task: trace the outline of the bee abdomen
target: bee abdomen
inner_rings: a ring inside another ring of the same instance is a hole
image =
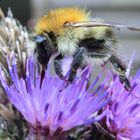
[[[90,57],[101,58],[106,57],[109,51],[109,49],[105,47],[105,40],[103,39],[96,39],[92,37],[88,38],[87,38],[80,40],[79,45],[79,47],[84,47],[86,49],[87,53],[88,56]]]

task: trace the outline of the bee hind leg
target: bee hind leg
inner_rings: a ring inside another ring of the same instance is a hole
[[[110,58],[110,61],[116,74],[118,75],[120,82],[125,86],[123,87],[127,90],[130,90],[131,88],[130,82],[129,82],[128,78],[127,78],[125,73],[126,71],[126,66],[122,64],[121,60],[119,60],[116,56],[112,55]]]

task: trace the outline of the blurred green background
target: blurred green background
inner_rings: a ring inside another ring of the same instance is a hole
[[[4,11],[5,12],[7,11],[8,7],[11,7],[15,17],[21,21],[21,23],[29,27],[33,27],[35,23],[36,19],[38,19],[38,18],[49,10],[53,8],[67,6],[78,6],[83,7],[88,9],[92,11],[93,18],[101,18],[105,20],[105,21],[109,21],[126,24],[127,25],[131,25],[135,26],[140,27],[140,0],[70,0],[66,1],[58,0],[0,0],[0,6]],[[120,45],[121,47],[120,52],[124,59],[124,61],[129,61],[130,57],[134,49],[136,51],[135,60],[133,64],[133,67],[136,71],[140,66],[140,32],[126,32],[128,31],[120,32],[116,31],[117,34],[119,39]]]

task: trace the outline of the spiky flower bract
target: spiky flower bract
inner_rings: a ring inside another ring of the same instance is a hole
[[[97,116],[92,114],[95,113],[99,110],[106,105],[109,99],[106,99],[108,91],[102,92],[103,88],[101,86],[94,92],[89,94],[92,88],[96,85],[97,79],[91,86],[88,91],[86,90],[87,82],[90,72],[89,67],[84,70],[79,78],[75,79],[74,83],[65,88],[65,82],[61,80],[57,77],[51,76],[48,69],[43,80],[41,85],[41,76],[38,72],[35,62],[33,58],[28,58],[26,66],[26,78],[24,79],[18,77],[16,63],[15,59],[13,57],[12,63],[11,65],[8,58],[8,67],[10,75],[12,81],[11,85],[7,85],[2,68],[0,71],[0,79],[3,86],[9,98],[16,108],[21,112],[24,117],[28,122],[32,128],[36,129],[37,127],[41,127],[41,129],[45,129],[48,137],[52,137],[58,130],[62,130],[58,133],[69,130],[74,127],[94,122],[100,119],[103,115]]]
[[[26,59],[28,55],[28,49],[32,47],[29,47],[29,45],[31,46],[28,33],[25,27],[22,26],[18,20],[14,18],[12,13],[10,9],[8,11],[7,17],[5,17],[2,13],[1,8],[0,11],[0,60],[1,64],[3,64],[6,68],[6,56],[11,54],[14,53],[16,58],[18,61],[19,68],[20,66],[24,67]]]
[[[115,135],[117,140],[139,140],[140,138],[140,132],[139,134],[140,126],[140,85],[140,69],[135,76],[131,79],[131,83],[132,87],[130,91],[126,91],[122,85],[117,78],[113,81],[113,85],[110,90],[111,92],[110,97],[111,95],[111,101],[108,106],[107,109],[106,117],[107,119],[107,124],[109,131]],[[105,81],[105,85],[107,82],[108,81]]]

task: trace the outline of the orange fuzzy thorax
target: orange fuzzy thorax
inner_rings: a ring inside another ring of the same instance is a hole
[[[48,14],[43,16],[38,22],[36,28],[37,35],[38,34],[42,34],[44,32],[49,32],[53,31],[54,33],[58,33],[63,32],[63,28],[64,28],[63,26],[65,22],[70,22],[83,21],[87,21],[88,19],[88,14],[84,9],[74,8],[61,8],[59,9],[53,10],[48,13]]]

